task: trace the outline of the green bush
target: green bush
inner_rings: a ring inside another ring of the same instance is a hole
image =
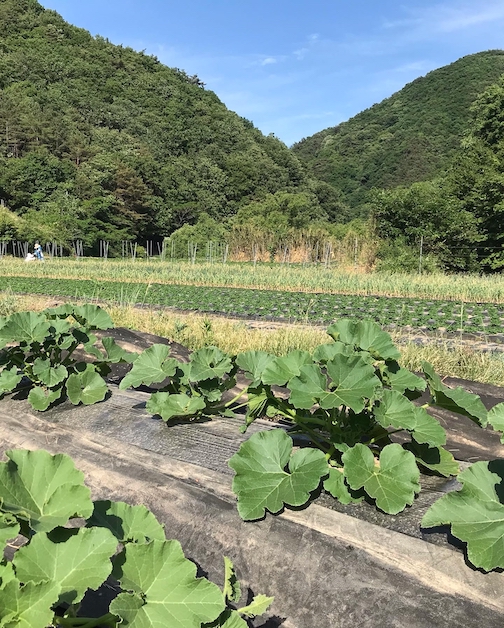
[[[396,273],[411,273],[420,272],[428,274],[440,271],[439,262],[435,255],[430,253],[422,256],[420,265],[420,250],[407,245],[403,240],[397,240],[392,242],[386,241],[382,243],[377,253],[377,259],[376,270],[381,272]]]

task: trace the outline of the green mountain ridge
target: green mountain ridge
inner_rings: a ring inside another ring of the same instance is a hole
[[[273,135],[264,136],[251,122],[228,110],[215,93],[206,90],[200,78],[161,64],[156,57],[113,44],[65,22],[56,12],[44,9],[36,0],[0,0],[0,198],[0,240],[56,241],[70,247],[71,240],[82,240],[87,254],[98,253],[100,240],[109,240],[114,254],[121,252],[121,241],[160,239],[175,232],[182,243],[199,229],[202,238],[223,240],[234,233],[241,248],[258,239],[271,258],[280,245],[285,249],[306,238],[342,237],[348,225],[336,225],[372,213],[373,223],[350,223],[348,229],[374,230],[372,236],[416,247],[421,237],[427,252],[433,252],[445,267],[497,269],[503,267],[500,199],[504,188],[504,127],[501,123],[504,98],[504,51],[490,51],[468,56],[410,83],[394,95],[344,123],[303,140],[290,149]],[[451,265],[453,250],[471,250]]]
[[[182,225],[194,222],[203,211],[222,222],[244,206],[278,192],[307,193],[313,201],[315,215],[325,215],[298,158],[278,138],[263,135],[251,122],[228,110],[214,93],[205,89],[198,77],[162,65],[156,58],[112,43],[65,22],[55,11],[45,9],[35,0],[0,0],[0,23],[3,27],[0,42],[0,197],[10,210],[30,223],[41,226],[38,231],[23,236],[83,240],[87,246],[96,246],[99,238],[116,241],[168,235]],[[4,229],[0,236],[9,237],[9,232]]]
[[[470,106],[479,94],[498,80],[504,72],[504,50],[492,50],[467,56],[415,80],[388,98],[341,124],[321,131],[295,144],[291,150],[307,165],[313,176],[342,191],[344,200],[356,214],[366,212],[365,205],[367,192],[373,188],[393,188],[431,179],[442,173],[458,150],[470,122]]]

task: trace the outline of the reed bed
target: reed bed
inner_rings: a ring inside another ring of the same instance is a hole
[[[168,284],[281,290],[292,291],[421,298],[479,303],[504,303],[504,276],[453,275],[437,274],[432,275],[371,273],[313,264],[291,264],[215,263],[165,262],[154,260],[142,260],[50,259],[43,263],[26,263],[22,260],[4,257],[0,261],[0,268],[3,276],[21,276],[37,278],[86,279],[121,282],[164,283]]]

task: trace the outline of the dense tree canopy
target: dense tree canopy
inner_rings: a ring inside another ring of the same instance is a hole
[[[399,187],[392,190],[377,190],[372,194],[375,220],[378,235],[390,241],[399,240],[408,246],[418,248],[421,243],[424,253],[434,253],[445,267],[454,270],[463,270],[473,267],[476,257],[474,246],[480,239],[477,219],[472,213],[462,208],[460,202],[452,195],[443,181],[413,183],[409,188]]]
[[[477,255],[481,268],[485,270],[499,270],[504,268],[504,77],[477,98],[471,110],[472,118],[471,128],[446,178],[447,185],[451,194],[457,201],[462,211],[470,213],[477,222],[481,241],[477,249]]]
[[[378,234],[391,241],[401,239],[407,246],[417,245],[421,237],[425,243],[425,250],[437,254],[444,267],[450,269],[494,271],[504,269],[504,76],[498,82],[492,85],[476,99],[470,110],[470,127],[451,163],[441,178],[430,182],[415,183],[409,187],[399,187],[392,190],[377,190],[373,192],[373,213]]]
[[[58,239],[82,238],[89,247],[95,245],[99,237],[114,241],[167,235],[186,223],[194,223],[202,211],[217,219],[232,216],[244,205],[278,192],[307,193],[310,183],[297,157],[273,136],[265,137],[248,121],[227,110],[214,93],[204,89],[203,82],[181,70],[165,67],[155,58],[112,43],[66,23],[56,12],[44,9],[36,0],[0,0],[0,23],[3,29],[0,44],[0,196],[14,213],[43,225],[45,234]]]
[[[475,98],[498,79],[504,71],[504,50],[494,50],[467,56],[452,64],[433,71],[407,85],[397,93],[339,125],[322,131],[293,145],[293,150],[308,166],[315,177],[325,181],[344,193],[342,199],[351,207],[353,216],[366,214],[370,207],[366,205],[368,191],[374,188],[393,188],[431,179],[438,176],[446,168],[457,151],[470,119],[469,108]]]

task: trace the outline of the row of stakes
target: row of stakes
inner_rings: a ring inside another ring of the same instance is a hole
[[[170,243],[148,240],[144,248],[146,258],[158,257],[162,260],[169,258],[173,261],[178,258],[174,239]],[[229,255],[229,245],[225,243],[208,241],[205,246],[205,260],[210,263],[217,262],[226,263]],[[26,258],[32,249],[29,242],[14,241],[0,241],[0,258],[10,254],[15,257]],[[312,252],[307,249],[305,263],[320,263],[326,267],[330,266],[334,251],[331,243],[319,248],[318,243]],[[68,248],[57,242],[47,242],[44,247],[45,255],[50,258],[68,256]],[[138,243],[123,239],[121,243],[121,258],[136,260],[139,250]],[[196,263],[200,250],[196,242],[187,242],[187,258],[192,264]],[[82,239],[71,242],[71,250],[75,258],[84,258],[84,247]],[[110,241],[99,240],[99,259],[109,259]],[[278,251],[281,263],[290,264],[291,250],[286,246]],[[258,244],[252,244],[251,259],[255,265],[260,259],[262,251]],[[355,258],[357,263],[357,244],[355,250]]]
[[[32,246],[28,241],[0,241],[0,258],[9,255],[25,259],[32,250]],[[144,248],[145,255],[148,259],[157,256],[164,261],[167,257],[169,247],[170,258],[175,260],[175,242],[171,241],[171,246],[167,247],[165,242],[148,240]],[[209,261],[219,261],[226,262],[229,248],[227,244],[207,242],[205,258]],[[68,248],[59,242],[47,242],[43,248],[46,256],[51,258],[68,256]],[[139,243],[126,240],[122,240],[121,245],[121,258],[126,259],[137,259]],[[74,258],[84,258],[84,247],[82,239],[71,242],[71,247]],[[99,258],[104,259],[109,259],[110,241],[99,240]],[[188,243],[188,259],[195,264],[198,249],[198,245],[194,243]]]

